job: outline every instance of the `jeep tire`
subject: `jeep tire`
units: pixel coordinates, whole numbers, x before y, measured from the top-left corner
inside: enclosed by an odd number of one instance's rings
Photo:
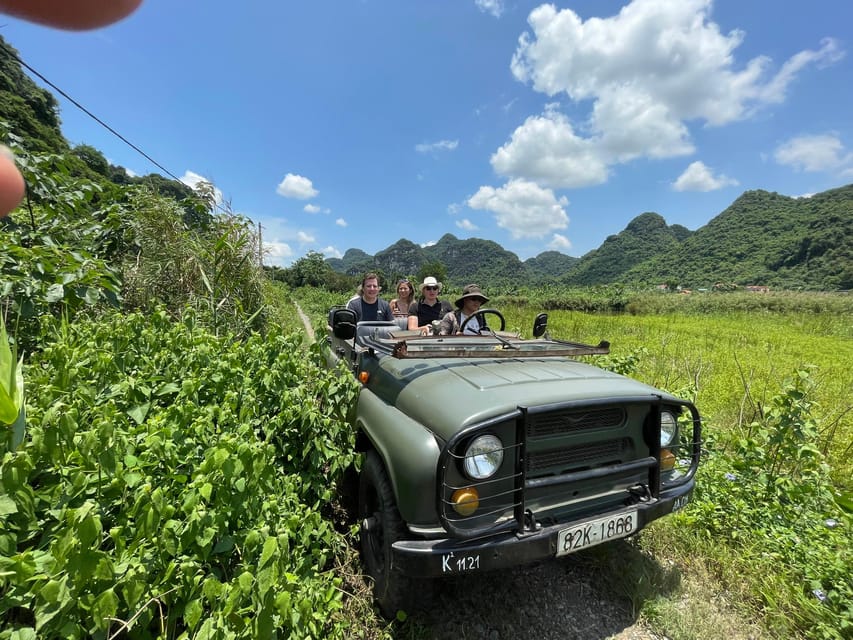
[[[363,468],[360,475],[358,512],[361,529],[360,537],[362,557],[366,573],[373,581],[374,597],[383,616],[392,620],[399,610],[407,607],[411,595],[410,581],[392,565],[392,544],[405,535],[405,526],[397,508],[392,487],[383,463],[378,454],[372,450],[367,452]]]

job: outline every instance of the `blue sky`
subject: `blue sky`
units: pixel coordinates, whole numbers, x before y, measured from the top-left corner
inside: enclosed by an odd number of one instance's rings
[[[853,182],[853,3],[831,0],[793,1],[689,0],[579,1],[550,4],[520,0],[312,0],[308,2],[196,0],[145,0],[141,8],[122,22],[98,31],[73,34],[0,16],[0,34],[20,52],[21,58],[188,184],[203,178],[213,183],[233,210],[262,225],[268,264],[287,265],[310,250],[338,257],[353,246],[374,254],[403,237],[424,246],[446,234],[492,239],[525,260],[549,249],[580,257],[649,210],[695,231],[748,189],[763,189],[799,197]],[[60,97],[63,132],[72,144],[87,143],[136,175],[160,170]]]

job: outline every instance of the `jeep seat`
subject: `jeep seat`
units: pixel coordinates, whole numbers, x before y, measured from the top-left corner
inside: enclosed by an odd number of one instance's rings
[[[356,334],[356,326],[357,318],[355,312],[350,309],[338,307],[340,308],[333,308],[329,313],[329,322],[333,335],[337,338],[347,340],[352,339]]]
[[[393,321],[362,321],[357,323],[356,328],[356,342],[364,347],[366,340],[387,339],[391,338],[391,333],[399,330],[399,326]]]

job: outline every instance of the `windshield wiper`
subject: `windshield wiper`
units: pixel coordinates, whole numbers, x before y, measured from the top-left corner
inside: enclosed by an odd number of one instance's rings
[[[519,347],[510,343],[509,341],[497,335],[490,327],[486,327],[490,335],[496,339],[502,344],[504,349],[510,349],[519,350]],[[482,334],[482,329],[480,333]]]

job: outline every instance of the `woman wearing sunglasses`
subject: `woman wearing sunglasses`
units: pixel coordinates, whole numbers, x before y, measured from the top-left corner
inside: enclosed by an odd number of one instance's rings
[[[440,321],[448,312],[452,312],[452,307],[449,302],[439,300],[438,295],[441,290],[442,284],[433,277],[429,276],[424,279],[420,286],[420,298],[409,307],[408,330],[419,330],[424,336],[433,332],[433,321]]]

